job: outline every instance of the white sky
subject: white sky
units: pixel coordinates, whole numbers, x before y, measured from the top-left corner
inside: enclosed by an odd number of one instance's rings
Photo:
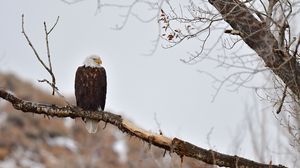
[[[159,47],[153,56],[143,56],[153,47],[151,41],[155,39],[158,34],[156,21],[145,25],[131,17],[123,30],[117,31],[110,29],[120,22],[118,10],[114,8],[107,8],[95,16],[96,1],[89,0],[73,5],[67,5],[58,0],[49,0],[45,1],[35,0],[20,1],[14,0],[1,0],[0,5],[0,71],[12,72],[27,80],[32,81],[36,86],[48,88],[45,84],[39,84],[37,80],[50,77],[37,61],[21,32],[21,15],[25,13],[25,25],[26,31],[38,51],[45,57],[45,51],[43,20],[51,26],[59,15],[60,21],[50,37],[50,44],[54,70],[60,90],[67,96],[73,95],[74,89],[74,77],[76,69],[89,54],[97,54],[101,56],[108,75],[108,88],[106,108],[115,113],[121,114],[131,119],[138,125],[147,130],[158,131],[154,118],[155,114],[164,134],[171,137],[178,137],[205,148],[212,147],[218,151],[233,154],[240,154],[246,157],[258,159],[252,153],[252,149],[248,147],[250,139],[245,136],[245,142],[240,146],[233,146],[234,138],[239,134],[248,134],[245,122],[246,104],[250,107],[253,102],[253,91],[246,89],[241,89],[237,92],[232,92],[222,89],[214,102],[210,102],[215,92],[212,86],[212,81],[209,77],[199,73],[197,69],[206,70],[214,73],[215,67],[208,61],[196,66],[185,65],[178,59],[187,57],[187,51],[193,51],[198,48],[198,43],[190,43],[166,50]],[[274,153],[270,153],[265,160],[273,159],[275,163],[284,163],[283,159],[277,161]],[[212,127],[213,129],[210,139],[210,147],[207,141],[206,137]],[[216,74],[222,77],[222,73],[216,70]],[[267,117],[273,117],[270,111]],[[249,115],[254,115],[254,111]]]

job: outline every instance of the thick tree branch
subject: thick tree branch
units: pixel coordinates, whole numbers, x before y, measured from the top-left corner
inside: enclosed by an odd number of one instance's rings
[[[268,22],[262,22],[256,19],[253,14],[245,4],[238,0],[209,0],[209,3],[215,7],[221,14],[223,18],[235,31],[240,32],[240,36],[246,44],[256,52],[264,61],[267,67],[269,67],[291,90],[299,99],[300,93],[299,89],[300,83],[300,77],[298,77],[300,73],[300,68],[297,63],[296,58],[285,50],[280,47],[279,43],[270,30],[270,26]],[[271,15],[271,11],[272,5],[270,7],[268,15]],[[275,3],[278,1],[270,1]]]
[[[147,131],[139,128],[129,121],[123,118],[119,115],[104,111],[85,111],[75,106],[65,106],[61,107],[53,104],[46,104],[38,103],[22,100],[9,93],[2,89],[0,89],[0,97],[6,100],[12,104],[15,109],[20,110],[26,113],[27,112],[39,114],[42,114],[53,117],[61,117],[59,118],[69,117],[73,118],[80,117],[95,119],[103,121],[106,123],[109,123],[119,128],[123,132],[136,137],[150,144],[154,145],[167,151],[174,152],[183,158],[184,156],[194,158],[209,164],[217,165],[223,167],[228,167],[235,168],[239,167],[248,168],[285,168],[285,166],[279,165],[265,164],[256,162],[237,156],[232,156],[224,154],[211,150],[207,150],[196,146],[190,143],[177,138],[176,137],[172,139],[168,137],[158,134]]]

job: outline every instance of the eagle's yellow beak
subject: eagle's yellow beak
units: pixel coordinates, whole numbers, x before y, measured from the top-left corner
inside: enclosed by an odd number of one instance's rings
[[[101,65],[102,64],[102,60],[100,59],[95,59],[94,61],[99,65]]]

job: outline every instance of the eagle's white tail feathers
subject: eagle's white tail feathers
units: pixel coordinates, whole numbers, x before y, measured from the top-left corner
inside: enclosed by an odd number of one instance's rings
[[[85,124],[85,126],[88,132],[91,133],[96,133],[97,131],[98,125],[98,121],[90,119],[86,119]]]

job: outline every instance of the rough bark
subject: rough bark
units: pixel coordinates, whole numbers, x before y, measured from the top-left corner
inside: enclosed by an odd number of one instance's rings
[[[22,100],[9,93],[2,89],[0,89],[0,97],[11,103],[14,108],[21,111],[26,112],[41,114],[53,117],[61,117],[59,118],[69,117],[73,118],[80,117],[95,119],[103,121],[106,123],[109,123],[119,128],[123,132],[136,137],[150,144],[161,148],[167,151],[174,152],[183,158],[184,156],[194,158],[209,164],[216,165],[223,167],[242,168],[285,168],[285,166],[279,165],[266,164],[260,163],[237,156],[233,156],[224,154],[211,150],[207,150],[196,146],[190,143],[177,138],[171,138],[144,130],[136,126],[128,120],[124,119],[119,115],[104,111],[85,111],[75,106],[65,106],[61,107],[53,104],[44,104],[38,103]]]
[[[296,96],[299,97],[299,91],[300,81],[298,76],[300,73],[300,68],[296,61],[296,57],[292,56],[287,52],[279,47],[279,43],[274,36],[270,30],[270,27],[266,23],[267,19],[266,17],[266,21],[260,21],[256,19],[253,12],[250,11],[245,4],[237,0],[209,0],[209,3],[215,7],[220,13],[225,21],[235,30],[241,33],[239,35],[247,45],[255,51],[264,61],[266,66],[270,68],[277,76],[281,78],[283,82],[287,85]]]

